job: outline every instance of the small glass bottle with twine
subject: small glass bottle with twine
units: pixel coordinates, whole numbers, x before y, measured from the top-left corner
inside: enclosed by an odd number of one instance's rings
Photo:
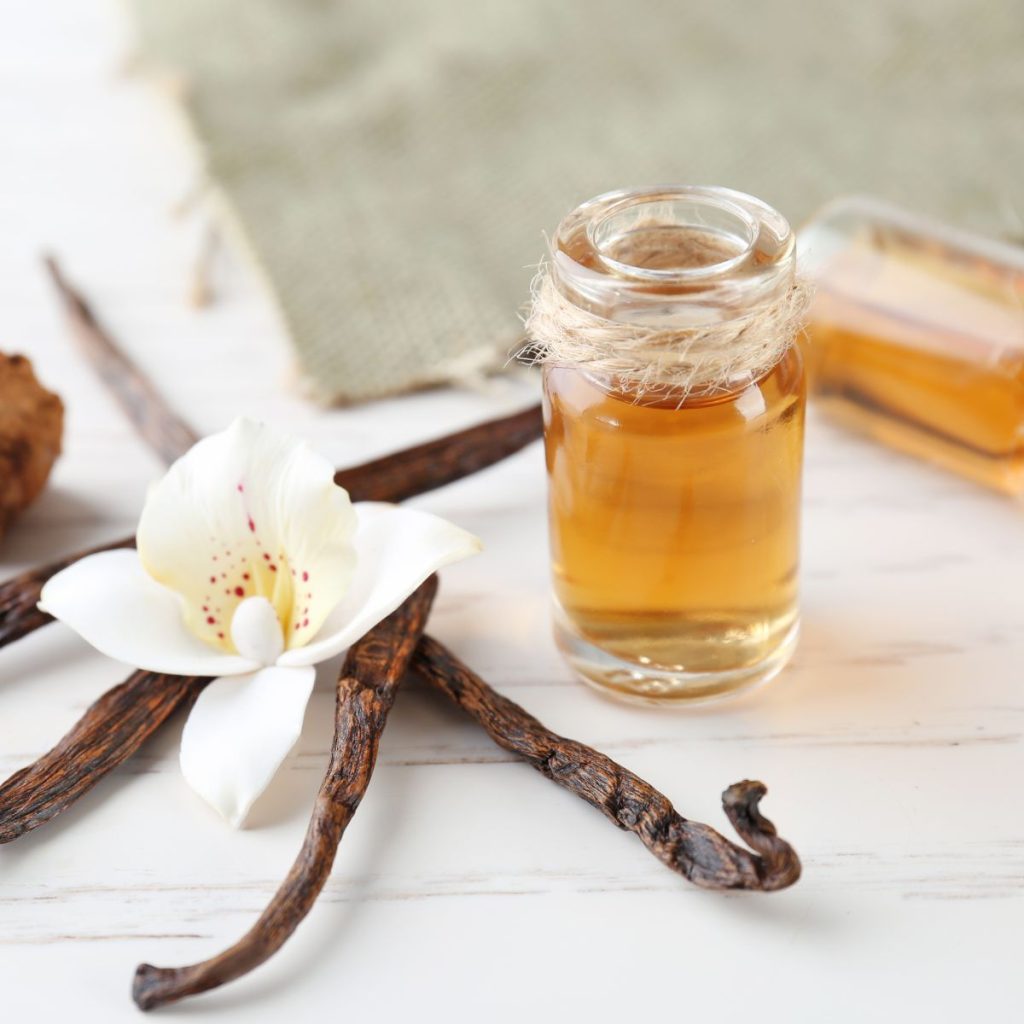
[[[800,351],[793,344],[807,305],[806,291],[795,275],[794,237],[784,217],[757,199],[725,188],[682,186],[610,192],[579,206],[557,227],[550,256],[538,276],[527,324],[531,358],[543,364],[550,531],[558,644],[577,675],[603,691],[643,702],[685,702],[715,698],[760,683],[780,671],[795,647],[798,628],[797,580],[805,392]]]

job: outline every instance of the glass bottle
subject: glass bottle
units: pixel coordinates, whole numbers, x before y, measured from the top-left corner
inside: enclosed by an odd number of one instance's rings
[[[544,364],[544,408],[556,638],[562,652],[581,679],[605,692],[644,702],[689,702],[720,697],[766,680],[779,671],[793,652],[798,630],[797,577],[805,393],[801,357],[791,330],[771,360],[717,380],[714,387],[658,387],[659,366],[643,368],[641,388],[634,374],[602,371],[600,365],[553,360]],[[609,193],[578,207],[559,225],[553,241],[550,281],[569,304],[616,325],[653,325],[688,330],[719,326],[756,314],[789,293],[794,284],[794,238],[780,214],[750,196],[721,188],[682,186]],[[757,344],[755,326],[732,346]]]
[[[800,232],[801,262],[817,285],[810,313],[805,351],[812,394],[817,405],[841,420],[900,450],[930,460],[1007,493],[1024,492],[1024,249],[956,231],[875,200],[851,197],[827,205]]]

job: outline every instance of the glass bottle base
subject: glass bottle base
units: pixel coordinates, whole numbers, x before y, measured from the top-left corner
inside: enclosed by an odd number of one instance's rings
[[[603,650],[576,633],[556,610],[554,632],[558,648],[577,676],[585,683],[602,694],[636,704],[682,707],[714,702],[756,688],[776,676],[789,661],[797,645],[800,620],[795,621],[778,646],[766,657],[756,663],[729,670],[702,672],[674,671],[622,659]]]

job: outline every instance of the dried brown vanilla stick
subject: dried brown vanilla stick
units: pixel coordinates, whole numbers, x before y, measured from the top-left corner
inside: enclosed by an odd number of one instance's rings
[[[199,439],[192,429],[173,413],[153,386],[100,324],[86,299],[68,283],[53,256],[45,258],[45,265],[62,300],[74,334],[84,352],[146,442],[167,462],[172,462]]]
[[[0,843],[9,842],[60,813],[130,755],[190,696],[178,677],[135,672],[126,683],[109,691],[91,707],[84,718],[47,754],[0,785]],[[541,434],[540,409],[536,407],[499,419],[338,472],[335,481],[348,489],[354,500],[401,500],[469,475],[511,455]],[[74,555],[42,570],[33,570],[0,586],[0,647],[52,620],[35,606],[42,586],[52,574],[83,555],[117,546],[132,546],[134,538],[127,538],[118,545],[107,545]],[[115,696],[134,680],[148,702],[148,716],[131,724],[137,741],[129,742],[120,722],[126,707]],[[95,743],[81,744],[81,735],[95,737]]]
[[[38,569],[29,570],[0,584],[0,647],[6,646],[52,621],[52,617],[38,608],[37,603],[43,586],[49,578],[72,563],[91,554],[117,548],[133,547],[135,542],[133,537],[83,550]]]
[[[335,481],[348,490],[353,500],[399,501],[440,487],[478,471],[514,453],[542,435],[541,407],[535,406],[521,412],[493,420],[336,472]],[[46,263],[63,301],[70,321],[104,383],[111,390],[142,437],[167,463],[176,460],[194,443],[197,434],[174,413],[159,392],[101,325],[83,296],[67,283],[54,259]],[[20,638],[53,620],[35,606],[43,585],[52,575],[85,555],[106,550],[134,546],[134,537],[128,537],[69,555],[62,560],[24,572],[0,585],[0,648]]]
[[[96,784],[101,778],[128,758],[181,706],[191,703],[209,680],[201,678],[164,675],[137,670],[123,683],[108,691],[89,707],[85,714],[57,745],[35,762],[12,775],[0,788],[0,844],[9,842],[53,818]]]
[[[739,847],[708,826],[685,819],[673,807],[669,799],[633,773],[596,750],[553,733],[521,707],[495,691],[445,647],[430,636],[422,639],[413,660],[413,669],[475,720],[498,745],[522,758],[547,777],[582,798],[623,829],[633,832],[662,863],[703,888],[773,891],[792,885],[800,876],[801,864],[793,848],[776,834],[773,824],[761,815],[758,806],[767,789],[761,782],[745,781],[730,786],[722,796],[726,814],[736,830],[755,853]]]
[[[516,414],[485,422],[422,444],[401,450],[357,466],[337,471],[335,481],[348,490],[353,500],[400,501],[438,488],[479,471],[517,452],[542,435],[541,407],[534,406]],[[40,592],[47,579],[72,562],[94,552],[134,546],[134,537],[126,538],[73,554],[61,560],[23,573],[0,585],[0,648],[53,620],[35,607]]]
[[[353,501],[364,500],[400,502],[470,476],[514,454],[542,436],[543,426],[540,405],[535,405],[515,414],[487,421],[428,442],[401,450],[352,468],[340,470],[335,474],[335,482],[348,490]]]
[[[184,968],[158,968],[145,963],[136,970],[132,996],[141,1009],[146,1010],[223,985],[253,970],[280,949],[311,908],[329,875],[340,839],[367,789],[376,759],[379,741],[399,685],[424,627],[436,590],[436,577],[431,577],[396,611],[351,648],[338,681],[334,740],[328,767],[301,850],[289,874],[258,921],[234,946],[212,959]]]

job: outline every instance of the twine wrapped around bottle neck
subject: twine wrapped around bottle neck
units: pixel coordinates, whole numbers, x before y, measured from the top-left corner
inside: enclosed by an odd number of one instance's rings
[[[575,365],[624,383],[638,398],[646,394],[680,394],[681,401],[692,393],[711,394],[734,390],[738,383],[763,377],[783,357],[801,330],[811,295],[810,287],[799,279],[777,299],[759,306],[745,314],[720,322],[690,327],[656,327],[608,319],[583,309],[565,297],[555,283],[548,265],[538,274],[524,328],[531,344],[528,359],[535,363]]]

